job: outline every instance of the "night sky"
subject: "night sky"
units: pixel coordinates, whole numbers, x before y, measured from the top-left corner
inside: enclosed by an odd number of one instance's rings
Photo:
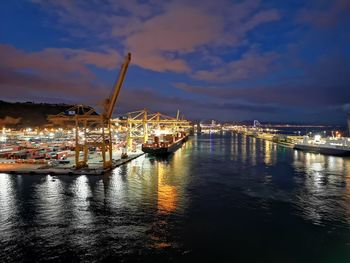
[[[12,101],[27,101],[67,103],[85,103],[97,107],[110,93],[124,56],[128,52],[132,52],[132,61],[117,105],[116,114],[145,108],[175,115],[178,108],[190,119],[247,120],[344,124],[346,120],[346,112],[350,110],[350,0],[344,0],[277,0],[273,1],[183,0],[139,0],[34,0],[30,1],[0,1],[0,99]]]

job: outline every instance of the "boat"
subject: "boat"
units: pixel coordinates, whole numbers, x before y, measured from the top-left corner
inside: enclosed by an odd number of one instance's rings
[[[182,144],[188,140],[188,134],[184,132],[179,132],[175,134],[168,134],[164,135],[154,136],[152,140],[146,143],[142,144],[142,151],[149,154],[154,155],[162,155],[160,156],[168,155],[174,152],[182,146]]]
[[[310,152],[319,153],[327,155],[342,156],[350,156],[350,138],[342,137],[329,137],[322,139],[320,135],[316,135],[314,139],[312,139],[308,136],[304,136],[302,141],[296,142],[293,149],[300,150]]]

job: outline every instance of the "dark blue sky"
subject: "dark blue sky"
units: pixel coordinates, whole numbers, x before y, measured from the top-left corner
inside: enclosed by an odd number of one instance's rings
[[[268,121],[327,123],[343,124],[350,106],[350,0],[277,1],[179,0],[158,1],[154,0],[82,1],[76,0],[30,0],[24,1],[1,1],[0,6],[0,79],[1,99],[15,101],[37,101],[98,104],[109,95],[123,57],[128,51],[132,53],[132,63],[116,109],[119,113],[145,108],[174,115],[178,108],[189,118],[196,119],[240,120],[253,119]]]

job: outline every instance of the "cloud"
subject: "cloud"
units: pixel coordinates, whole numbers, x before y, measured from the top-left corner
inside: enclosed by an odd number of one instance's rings
[[[190,85],[183,82],[175,83],[174,87],[190,93],[214,99],[215,98],[223,100],[240,100],[247,103],[286,106],[298,108],[301,107],[310,109],[314,107],[325,107],[336,106],[340,107],[344,104],[349,103],[350,93],[350,57],[345,56],[336,52],[333,52],[322,56],[312,62],[308,62],[292,57],[285,61],[284,67],[277,66],[273,81],[256,81],[251,81],[254,76],[268,72],[269,73],[273,72],[273,67],[269,66],[274,62],[273,58],[265,63],[261,57],[255,58],[258,55],[250,56],[247,60],[243,58],[234,63],[229,67],[223,68],[219,67],[215,71],[202,72],[203,79],[216,81],[212,84],[197,85]],[[250,80],[243,83],[235,81],[246,78]],[[220,83],[220,78],[223,78],[222,82],[228,81],[230,83]],[[232,73],[227,69],[232,68]],[[287,68],[288,72],[282,71]]]
[[[179,59],[175,57],[167,57],[166,53],[176,52],[181,54],[191,52],[197,47],[210,42],[219,37],[222,30],[222,26],[219,20],[212,16],[203,12],[198,9],[189,7],[185,9],[181,8],[174,8],[163,14],[155,17],[145,22],[139,30],[139,31],[133,34],[126,39],[126,48],[136,54],[135,63],[143,67],[158,71],[165,70],[180,71],[189,71],[187,64],[183,59]]]
[[[208,87],[192,86],[182,83],[176,83],[175,86],[180,89],[189,92],[213,98],[217,98],[231,100],[242,100],[248,103],[269,104],[283,106],[296,107],[300,106],[310,108],[343,104],[349,102],[350,92],[348,86],[325,86],[321,87],[313,86],[308,86],[304,84],[299,86],[286,85],[270,86],[240,87]]]
[[[97,67],[109,70],[114,69],[120,61],[120,55],[114,51],[100,52],[96,52],[84,50],[64,49],[58,49],[50,48],[35,52],[28,52],[21,50],[9,45],[0,45],[0,82],[0,86],[3,97],[12,98],[16,98],[20,93],[22,97],[41,97],[45,96],[52,97],[69,97],[73,96],[78,99],[84,100],[94,98],[100,98],[104,91],[104,86],[102,82],[97,80],[93,72],[89,69],[87,65],[93,65]]]
[[[350,1],[346,0],[336,0],[332,1],[316,1],[316,8],[314,5],[310,8],[301,10],[297,18],[299,22],[306,23],[310,24],[319,28],[329,28],[349,18],[350,5]]]
[[[212,104],[214,108],[226,110],[240,111],[254,113],[267,113],[271,114],[279,112],[281,109],[281,107],[278,107],[274,105],[257,104],[247,103],[243,103],[236,102],[232,103]]]
[[[257,13],[250,18],[243,26],[240,30],[244,32],[247,32],[260,25],[268,22],[275,21],[280,19],[280,15],[277,9],[271,9],[269,10],[265,10]]]
[[[222,63],[221,65],[217,65],[213,68],[209,70],[200,70],[194,73],[193,77],[197,79],[209,81],[214,82],[230,82],[240,80],[251,79],[264,74],[272,72],[272,66],[275,61],[278,57],[278,54],[274,52],[268,52],[263,54],[259,54],[256,50],[252,50],[242,55],[240,59],[231,61],[227,63]]]
[[[92,84],[82,78],[76,78],[72,79],[67,77],[66,75],[62,75],[62,77],[39,74],[35,74],[23,72],[20,72],[13,70],[0,69],[0,89],[1,87],[3,97],[18,97],[19,94],[24,97],[35,95],[39,98],[45,94],[49,94],[52,96],[62,95],[63,96],[74,96],[78,98],[86,96],[87,91],[90,97],[92,92],[96,95]]]
[[[350,112],[350,103],[345,103],[347,104],[342,105],[342,107],[341,107],[343,111],[348,112]]]
[[[260,11],[254,14],[249,8],[249,0],[245,6],[242,4],[237,7],[242,12],[237,16],[242,20],[232,19],[225,19],[228,17],[235,17],[237,12],[234,5],[224,2],[231,8],[232,12],[229,16],[224,16],[220,13],[208,7],[212,6],[205,1],[197,5],[185,4],[173,4],[168,6],[164,12],[134,26],[134,31],[127,35],[125,41],[125,48],[135,54],[135,63],[141,67],[157,71],[191,72],[186,58],[186,54],[198,52],[201,47],[214,46],[234,46],[241,45],[244,41],[245,34],[254,28],[262,24],[279,19],[279,13],[275,10]]]
[[[280,19],[280,15],[277,9],[261,9],[259,0],[249,0],[238,3],[226,0],[211,1],[207,0],[181,1],[157,1],[153,0],[147,1],[108,1],[97,4],[93,1],[74,1],[70,0],[56,1],[50,1],[34,0],[46,10],[55,14],[59,19],[59,23],[72,32],[73,37],[88,37],[92,34],[97,37],[96,41],[118,41],[121,45],[121,49],[133,52],[133,63],[143,68],[159,72],[168,71],[192,73],[192,66],[188,59],[188,54],[197,53],[210,46],[223,47],[232,47],[246,44],[245,38],[247,33],[260,25]]]
[[[77,102],[92,101],[102,98],[108,93],[110,85],[105,85],[100,78],[107,78],[106,70],[112,70],[121,62],[121,54],[131,51],[133,56],[132,64],[147,70],[135,70],[133,74],[147,78],[160,77],[154,83],[153,90],[164,86],[163,96],[150,91],[124,90],[128,95],[117,103],[131,110],[151,105],[162,111],[175,111],[180,107],[196,116],[228,115],[235,111],[241,114],[262,112],[268,114],[285,115],[278,108],[311,109],[323,107],[338,108],[348,104],[350,76],[347,44],[348,34],[343,34],[350,1],[342,0],[326,0],[303,3],[304,10],[300,12],[300,5],[279,4],[256,0],[190,0],[103,0],[32,0],[44,13],[31,7],[19,14],[36,12],[44,22],[37,29],[50,26],[50,37],[57,37],[55,47],[30,52],[6,45],[0,45],[0,86],[3,96],[15,98],[20,94],[22,98],[48,98],[71,99]],[[176,84],[183,92],[167,87],[168,82],[174,82],[173,78],[193,84]],[[134,79],[131,83],[141,87],[143,79]],[[339,51],[339,55],[332,58],[330,49]],[[298,47],[292,55],[286,46]],[[157,74],[149,71],[180,73],[176,74]],[[299,22],[289,20],[297,14]],[[184,98],[175,97],[170,94],[182,94]],[[37,28],[28,23],[28,29]],[[39,38],[45,39],[49,36],[34,36]],[[37,45],[33,39],[30,46]],[[46,29],[32,32],[46,32]],[[316,30],[328,28],[333,30]],[[85,48],[70,48],[78,46]],[[328,57],[320,58],[324,54]]]
[[[0,44],[0,55],[2,59],[0,61],[0,67],[5,67],[14,69],[29,70],[36,71],[48,74],[75,73],[91,77],[92,73],[87,67],[86,65],[93,65],[97,67],[110,70],[115,68],[120,61],[120,55],[115,51],[111,50],[107,50],[103,52],[96,52],[79,49],[59,48],[47,48],[43,50],[35,52],[26,52],[9,45]]]
[[[43,51],[54,52],[60,54],[70,61],[75,61],[87,65],[93,65],[100,68],[104,69],[111,70],[115,69],[117,65],[121,63],[121,58],[120,54],[116,51],[111,49],[107,49],[102,52],[96,52],[84,50],[76,50],[67,48],[55,49],[50,48]]]
[[[118,11],[124,12],[126,11],[129,15],[142,18],[146,18],[152,16],[155,12],[160,10],[162,5],[161,4],[162,1],[158,1],[161,3],[157,3],[156,1],[146,1],[142,2],[137,0],[120,0],[116,1],[112,0],[107,1],[109,2],[113,10]]]
[[[0,45],[0,55],[2,59],[0,61],[0,67],[13,69],[18,70],[28,70],[50,74],[64,73],[75,72],[84,75],[91,75],[91,72],[83,65],[79,62],[72,60],[70,61],[67,59],[60,53],[53,50],[46,50],[38,52],[27,53],[21,50],[9,45]]]
[[[247,103],[234,102],[224,103],[218,101],[212,100],[209,102],[183,98],[175,96],[165,96],[146,88],[141,90],[127,89],[122,90],[116,106],[117,110],[119,114],[146,108],[152,111],[159,111],[170,116],[175,116],[178,109],[179,111],[186,113],[186,118],[197,119],[203,119],[203,116],[208,116],[208,118],[213,118],[224,119],[236,112],[245,113],[258,113],[272,114],[276,112],[280,109],[272,105],[266,105]]]

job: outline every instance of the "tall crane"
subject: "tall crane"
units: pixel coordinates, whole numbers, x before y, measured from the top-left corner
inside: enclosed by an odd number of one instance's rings
[[[99,148],[101,151],[103,166],[104,169],[110,169],[112,166],[112,142],[111,119],[122,85],[124,81],[131,58],[131,54],[128,53],[121,67],[117,80],[114,85],[111,96],[104,101],[104,110],[102,114],[97,114],[93,108],[81,105],[77,105],[57,115],[49,115],[48,118],[51,122],[58,124],[73,124],[75,133],[75,166],[77,169],[89,166],[88,165],[89,153],[90,148]]]
[[[115,107],[116,101],[118,97],[128,68],[131,58],[131,53],[128,53],[126,57],[125,58],[124,62],[121,67],[121,69],[119,73],[119,76],[114,86],[112,95],[108,98],[106,99],[104,103],[105,111],[102,115],[108,120],[110,120],[112,116]]]

